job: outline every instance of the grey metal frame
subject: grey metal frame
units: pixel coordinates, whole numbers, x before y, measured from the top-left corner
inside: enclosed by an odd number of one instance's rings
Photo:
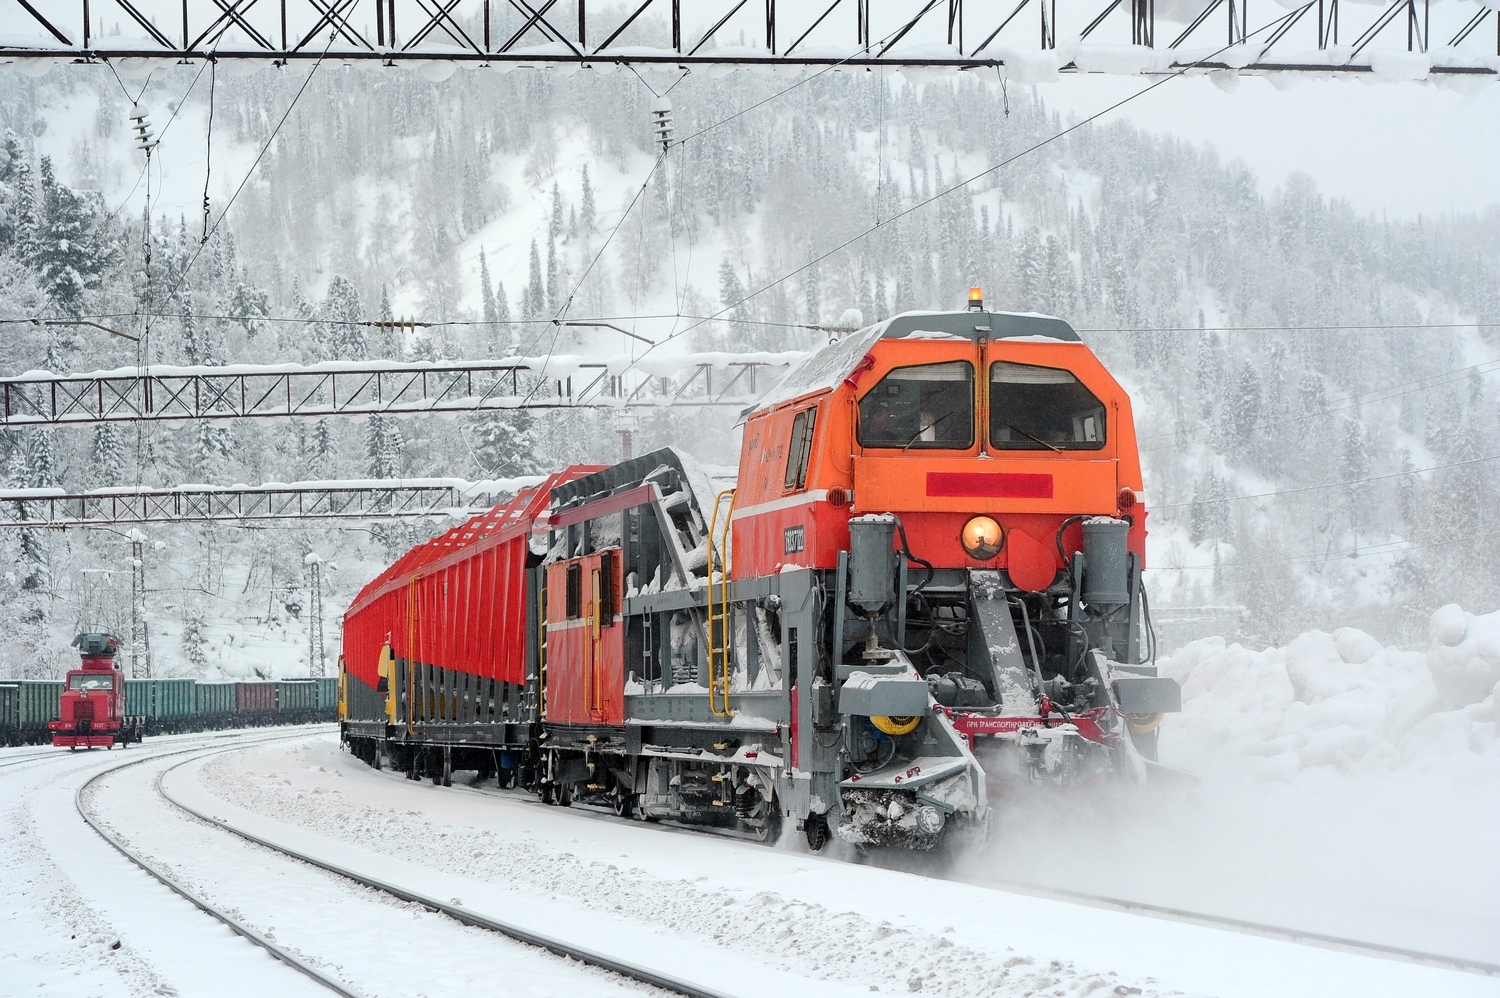
[[[302,61],[326,58],[383,65],[439,61],[492,65],[656,65],[673,67],[762,65],[994,69],[1006,65],[992,44],[1047,50],[1070,38],[1159,48],[1155,0],[925,0],[830,0],[829,5],[740,0],[716,3],[675,0],[643,0],[620,20],[608,0],[545,0],[182,0],[180,12],[156,21],[130,0],[16,0],[25,16],[43,33],[36,46],[0,45],[0,58],[44,57],[83,62],[129,59]],[[1263,73],[1330,72],[1329,64],[1288,62],[1302,51],[1325,51],[1353,38],[1352,54],[1340,72],[1371,72],[1370,65],[1352,63],[1376,39],[1397,38],[1409,52],[1435,49],[1430,0],[1393,0],[1385,6],[1313,0],[1268,35],[1255,37],[1247,0],[1199,0],[1202,8],[1180,33],[1164,35],[1167,50],[1240,44],[1250,40],[1260,55],[1244,68],[1210,61],[1200,68]],[[1485,55],[1477,37],[1496,12],[1477,5],[1472,13],[1438,11],[1450,46]],[[934,25],[955,51],[949,57],[900,47],[919,26]],[[105,9],[122,25],[122,33],[144,35],[148,45],[122,47],[94,31]],[[819,42],[854,43],[855,53],[844,58],[811,52],[802,45],[820,27]],[[748,27],[763,56],[717,47],[731,32]],[[654,34],[654,52],[642,44],[611,52],[611,46],[631,27]],[[684,8],[718,19],[697,38],[685,32]],[[1466,64],[1434,66],[1432,73],[1496,75],[1477,59]],[[1500,17],[1495,17],[1495,53],[1500,53]],[[1266,3],[1267,21],[1286,12]],[[434,40],[444,43],[441,52],[421,47]],[[538,43],[551,43],[551,51],[537,52]],[[1165,71],[1194,64],[1187,58]],[[1082,71],[1070,62],[1063,71]],[[241,37],[229,43],[231,28]]]
[[[40,490],[0,491],[0,527],[26,528],[158,523],[325,519],[363,521],[476,515],[492,508],[503,496],[459,483],[433,484],[397,481],[388,482],[346,483],[337,482],[255,487],[102,490],[84,493],[45,493]]]
[[[432,412],[464,412],[530,409],[657,407],[661,405],[743,407],[754,400],[772,377],[788,366],[757,360],[694,363],[690,361],[677,378],[642,377],[633,388],[602,363],[579,364],[577,377],[546,379],[532,364],[507,362],[399,363],[237,366],[222,369],[164,367],[81,374],[31,374],[0,378],[0,426],[81,424],[194,419],[221,421],[246,418],[325,417],[339,415],[413,415]]]

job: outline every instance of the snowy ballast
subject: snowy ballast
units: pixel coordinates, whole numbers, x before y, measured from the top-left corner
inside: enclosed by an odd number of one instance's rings
[[[1450,603],[1431,617],[1431,645],[1423,652],[1384,646],[1370,635],[1352,628],[1304,633],[1282,647],[1254,651],[1216,637],[1195,641],[1160,661],[1161,672],[1183,684],[1184,710],[1164,723],[1163,761],[1202,771],[1205,763],[1259,780],[1298,782],[1330,771],[1360,776],[1410,769],[1456,784],[1477,779],[1500,782],[1500,611],[1478,616]]]

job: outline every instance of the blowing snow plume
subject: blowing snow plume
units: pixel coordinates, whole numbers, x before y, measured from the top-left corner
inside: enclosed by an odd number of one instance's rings
[[[1185,710],[1162,724],[1161,760],[1203,780],[1197,790],[1134,794],[1018,795],[993,802],[999,820],[991,842],[963,868],[976,882],[996,879],[1117,898],[1491,962],[1500,958],[1500,760],[1497,687],[1500,683],[1500,612],[1477,616],[1451,604],[1433,613],[1427,652],[1388,648],[1360,630],[1309,631],[1282,647],[1253,651],[1217,638],[1195,641],[1160,662],[1162,673],[1182,682]]]

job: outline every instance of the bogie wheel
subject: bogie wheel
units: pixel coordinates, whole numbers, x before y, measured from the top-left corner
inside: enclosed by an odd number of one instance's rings
[[[567,784],[558,784],[556,787],[556,802],[559,807],[570,807],[572,800],[572,792],[571,785]]]
[[[612,797],[612,808],[617,817],[628,818],[632,816],[635,810],[635,794],[618,789]]]
[[[773,799],[768,805],[763,824],[754,830],[755,839],[763,844],[774,845],[780,838],[783,826],[783,819],[778,802]]]
[[[826,816],[822,815],[810,815],[803,822],[806,840],[810,849],[815,852],[819,852],[826,846],[829,839],[829,831]]]

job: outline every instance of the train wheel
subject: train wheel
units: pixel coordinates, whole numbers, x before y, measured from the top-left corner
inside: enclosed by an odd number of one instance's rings
[[[617,789],[612,798],[612,809],[617,816],[624,818],[629,818],[633,816],[635,809],[635,794]]]
[[[556,802],[559,807],[570,807],[572,802],[572,792],[571,785],[567,784],[558,784],[556,787]]]
[[[829,839],[829,831],[826,816],[822,815],[810,815],[803,822],[806,840],[810,849],[815,852],[819,852],[826,846]]]

